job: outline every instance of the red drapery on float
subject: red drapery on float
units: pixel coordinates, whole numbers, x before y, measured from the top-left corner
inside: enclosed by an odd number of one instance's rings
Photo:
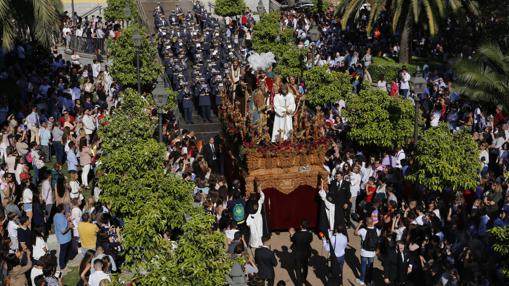
[[[266,196],[265,204],[266,206],[268,223],[271,230],[286,230],[291,227],[298,228],[302,220],[305,219],[309,222],[311,228],[314,228],[317,224],[319,204],[318,204],[317,189],[309,186],[304,185],[299,187],[289,194],[285,194],[273,188],[264,189],[263,191]]]

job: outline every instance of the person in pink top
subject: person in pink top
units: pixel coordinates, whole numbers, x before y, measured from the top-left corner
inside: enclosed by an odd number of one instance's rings
[[[92,160],[91,155],[91,150],[87,144],[87,140],[84,136],[80,141],[79,147],[80,153],[80,165],[82,168],[82,175],[81,173],[82,184],[84,187],[88,187],[88,175],[91,168],[91,164]]]

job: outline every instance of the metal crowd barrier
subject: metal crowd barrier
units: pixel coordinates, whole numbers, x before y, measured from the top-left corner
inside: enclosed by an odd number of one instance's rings
[[[100,39],[96,38],[89,39],[85,37],[79,37],[72,35],[74,36],[71,36],[70,42],[68,46],[69,49],[74,50],[78,52],[85,53],[95,54],[96,50],[99,49],[101,50],[101,54],[106,54],[107,47],[106,44],[106,39],[104,38]]]

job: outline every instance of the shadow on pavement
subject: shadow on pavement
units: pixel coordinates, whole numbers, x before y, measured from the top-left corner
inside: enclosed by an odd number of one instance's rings
[[[309,266],[313,267],[313,270],[316,276],[323,284],[324,285],[326,285],[327,279],[327,275],[328,271],[327,266],[327,260],[324,256],[320,256],[318,252],[316,250],[312,250],[312,256],[310,257],[310,261]]]
[[[355,249],[351,247],[347,247],[345,251],[345,260],[346,264],[350,267],[355,277],[359,277],[360,275],[360,268],[361,266],[359,257],[356,256]]]
[[[292,255],[289,251],[288,247],[286,246],[282,246],[282,251],[276,250],[274,250],[275,253],[279,260],[281,267],[287,271],[290,278],[293,284],[295,285],[297,281],[294,269],[294,264]]]

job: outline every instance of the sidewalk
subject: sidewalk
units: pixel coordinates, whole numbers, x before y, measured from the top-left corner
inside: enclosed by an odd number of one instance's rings
[[[48,251],[56,250],[57,254],[56,252],[57,259],[59,254],[60,249],[59,244],[58,242],[55,234],[50,234],[47,240]],[[68,266],[70,268],[79,266],[79,265],[81,261],[81,256],[79,253],[73,260],[69,261]]]

